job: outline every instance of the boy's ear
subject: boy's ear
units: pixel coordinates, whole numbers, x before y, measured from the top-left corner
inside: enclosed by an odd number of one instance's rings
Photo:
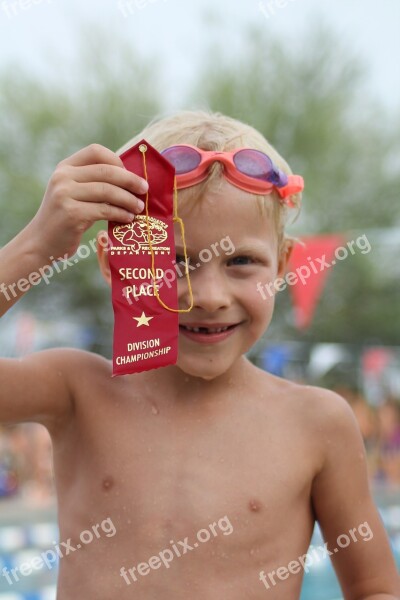
[[[285,239],[282,245],[282,249],[279,257],[277,277],[282,278],[285,276],[287,265],[293,250],[294,246],[294,240],[289,239]]]
[[[107,232],[103,230],[98,232],[96,237],[97,245],[97,254],[100,270],[105,281],[111,286],[111,273],[110,269],[108,256],[109,240]]]

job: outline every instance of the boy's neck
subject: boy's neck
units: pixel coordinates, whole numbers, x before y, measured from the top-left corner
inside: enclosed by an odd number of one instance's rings
[[[206,379],[188,374],[175,365],[147,372],[143,374],[148,384],[156,390],[162,390],[162,395],[165,399],[170,398],[174,403],[189,402],[196,398],[201,401],[208,402],[220,394],[225,396],[228,389],[234,386],[235,389],[249,385],[249,378],[251,374],[256,368],[245,356],[241,356],[229,369],[220,375],[212,379]]]

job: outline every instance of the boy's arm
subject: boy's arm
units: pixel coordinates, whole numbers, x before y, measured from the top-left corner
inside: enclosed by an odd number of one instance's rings
[[[41,257],[39,248],[35,248],[34,243],[30,235],[29,227],[27,227],[22,231],[4,247],[0,251],[0,316],[4,315],[19,299],[23,295],[30,285],[36,285],[40,279],[39,269],[45,264],[45,257]]]
[[[134,214],[144,210],[135,194],[143,194],[147,188],[147,183],[140,177],[126,170],[120,158],[110,150],[102,146],[95,144],[83,149],[59,163],[50,180],[42,203],[36,215],[23,231],[0,251],[0,317],[33,285],[36,285],[42,274],[40,269],[50,266],[53,261],[71,257],[77,251],[83,233],[99,220],[110,220],[125,223],[132,222]]]
[[[32,286],[38,283],[42,268],[48,267],[54,259],[67,259],[77,251],[83,233],[95,222],[104,219],[125,223],[132,222],[134,214],[142,211],[143,207],[134,194],[143,194],[148,186],[140,177],[126,170],[120,158],[107,148],[96,144],[81,150],[58,165],[50,180],[42,203],[35,217],[16,238],[0,250],[0,317]],[[74,371],[79,373],[79,362],[74,351],[53,350],[29,356],[23,359],[0,359],[0,422],[16,422],[30,420],[44,421],[60,417],[71,410],[71,395],[69,381]],[[77,368],[73,369],[74,360]]]
[[[41,423],[47,426],[55,425],[69,415],[73,408],[73,399],[67,372],[81,367],[74,355],[82,352],[69,349],[61,349],[57,350],[48,350],[29,355],[21,359],[0,359],[0,423],[15,423],[29,421]]]
[[[323,534],[331,560],[336,571],[346,600],[397,600],[400,596],[400,580],[384,527],[370,494],[364,447],[362,438],[355,418],[350,407],[343,398],[326,390],[319,390],[320,407],[318,411],[323,435],[321,437],[323,459],[321,468],[313,483],[312,494],[313,506]]]

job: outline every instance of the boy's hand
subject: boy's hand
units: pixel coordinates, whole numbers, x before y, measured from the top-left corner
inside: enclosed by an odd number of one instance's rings
[[[135,214],[142,212],[145,204],[134,195],[147,193],[148,185],[144,179],[126,170],[120,158],[112,151],[101,145],[93,144],[81,150],[59,163],[49,181],[43,201],[38,212],[28,227],[31,238],[39,252],[47,258],[51,256],[56,258],[73,255],[78,248],[83,233],[99,220],[109,220],[124,223],[132,222]]]

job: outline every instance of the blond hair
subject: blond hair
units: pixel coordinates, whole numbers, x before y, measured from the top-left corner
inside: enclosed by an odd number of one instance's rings
[[[151,121],[144,129],[118,150],[118,155],[144,138],[160,152],[173,145],[182,144],[189,144],[205,150],[222,151],[230,151],[235,149],[248,147],[265,152],[272,160],[276,166],[288,175],[292,174],[289,165],[263,135],[254,128],[233,118],[229,117],[217,112],[210,112],[202,110],[182,111],[166,117],[158,117]],[[262,213],[272,215],[278,236],[279,253],[283,247],[285,239],[291,239],[285,235],[285,227],[288,221],[289,211],[287,205],[281,204],[278,193],[274,192],[266,196],[254,195],[258,202]],[[209,177],[202,183],[179,191],[179,201],[199,201],[207,191],[215,190],[221,183],[222,165],[216,162],[211,168]],[[298,213],[301,205],[301,192],[290,197]]]

